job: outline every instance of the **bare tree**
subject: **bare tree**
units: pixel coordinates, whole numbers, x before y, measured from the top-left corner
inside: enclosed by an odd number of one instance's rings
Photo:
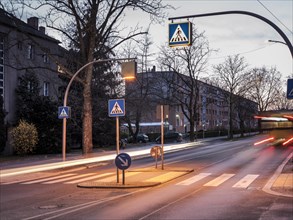
[[[281,88],[281,76],[280,72],[275,69],[277,68],[272,68],[268,69],[265,67],[261,67],[263,68],[253,68],[251,71],[251,87],[248,96],[253,100],[258,103],[259,108],[259,112],[267,111],[268,110],[273,108],[278,100]]]
[[[79,62],[76,69],[96,59],[103,59],[108,58],[114,55],[114,49],[126,41],[144,33],[141,29],[135,28],[123,37],[120,31],[123,29],[123,17],[125,16],[127,9],[137,9],[142,11],[151,15],[153,19],[160,18],[164,15],[161,10],[167,7],[163,5],[161,0],[107,0],[103,1],[97,0],[83,0],[79,1],[69,0],[18,0],[23,5],[38,10],[46,9],[47,14],[44,19],[49,27],[62,33],[66,37],[69,46],[78,52]],[[84,71],[76,80],[83,85],[83,153],[86,154],[92,151],[93,146],[92,135],[92,95],[93,65],[89,65]],[[69,70],[60,64],[62,67],[63,71],[67,73],[69,77],[75,73]]]
[[[244,59],[245,58],[238,55],[233,55],[235,56],[230,56],[222,63],[214,66],[215,75],[215,79],[220,88],[228,92],[224,93],[224,99],[228,106],[229,121],[228,138],[233,139],[233,118],[235,118],[237,114],[236,115],[235,108],[238,101],[239,103],[239,97],[243,97],[249,89],[250,74],[247,70],[247,65]]]
[[[165,79],[167,83],[171,89],[172,97],[172,101],[176,104],[180,105],[183,113],[189,122],[190,126],[190,141],[195,141],[195,131],[196,121],[198,121],[198,117],[197,117],[200,106],[198,101],[199,99],[199,78],[200,74],[204,73],[210,52],[209,44],[206,38],[203,33],[199,33],[196,29],[193,29],[192,46],[177,49],[171,48],[161,47],[161,53],[159,58],[159,62],[162,66],[168,68],[166,69],[171,70],[177,75],[171,77],[167,74]]]
[[[147,35],[143,35],[141,39],[135,42],[137,44],[127,44],[127,47],[124,47],[124,53],[126,57],[139,57],[137,66],[138,73],[135,82],[126,82],[125,96],[127,100],[126,106],[128,110],[126,111],[125,120],[128,125],[129,135],[133,137],[133,140],[135,143],[137,135],[140,130],[140,123],[143,115],[145,115],[150,111],[151,107],[149,97],[149,93],[150,81],[148,69],[149,62],[148,60],[153,54],[150,53],[150,48],[152,44],[151,38]],[[135,126],[132,125],[135,124]]]

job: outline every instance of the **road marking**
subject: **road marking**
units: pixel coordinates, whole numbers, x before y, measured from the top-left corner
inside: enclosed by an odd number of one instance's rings
[[[212,174],[210,173],[201,173],[199,174],[194,176],[190,178],[176,184],[177,185],[190,185]]]
[[[71,184],[81,183],[86,181],[93,180],[96,182],[114,182],[117,180],[117,176],[113,173],[106,173],[100,174],[90,173],[78,175],[77,173],[70,173],[57,176],[53,176],[45,178],[23,181],[15,182],[20,184],[25,184],[25,185],[38,183],[43,184],[52,184],[56,183]],[[234,188],[240,188],[244,189],[248,187],[252,182],[256,180],[259,176],[258,174],[248,174],[241,179],[232,186]],[[177,183],[175,185],[183,186],[187,186],[195,183],[213,174],[211,173],[200,173],[187,179]],[[223,174],[219,176],[203,185],[204,186],[211,186],[215,187],[220,185],[237,174]],[[165,178],[169,178],[173,176],[176,172],[171,172],[166,173],[152,178],[150,178],[143,181],[148,182],[162,182]],[[143,172],[126,172],[126,178],[134,176],[139,174]],[[10,183],[0,183],[3,185],[13,184],[14,182]]]
[[[106,173],[102,174],[96,175],[93,176],[84,178],[71,181],[63,183],[66,184],[72,184],[79,183],[95,179],[99,179],[98,178],[114,174],[115,173]]]
[[[57,183],[64,182],[68,180],[77,179],[75,178],[85,177],[90,175],[94,175],[94,173],[89,173],[85,174],[72,176],[65,178],[63,178],[59,179],[46,182],[42,182],[41,184],[52,184]]]
[[[251,174],[247,175],[231,187],[238,188],[246,188],[260,175],[256,175]]]
[[[222,175],[209,182],[203,185],[206,186],[218,186],[223,183],[227,180],[234,176],[236,174],[222,174]]]
[[[20,184],[30,184],[39,183],[52,180],[57,179],[58,179],[70,176],[77,175],[75,174],[66,174],[64,175],[51,177],[43,179],[33,180],[35,181],[24,182]]]

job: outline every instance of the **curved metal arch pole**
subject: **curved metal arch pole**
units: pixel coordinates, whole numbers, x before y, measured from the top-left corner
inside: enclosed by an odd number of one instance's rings
[[[258,18],[259,19],[265,22],[274,28],[281,36],[284,40],[290,51],[292,59],[293,57],[293,47],[289,39],[288,38],[280,28],[275,24],[273,22],[262,16],[251,12],[245,11],[225,11],[221,12],[207,13],[202,14],[192,15],[176,17],[168,18],[168,20],[172,20],[188,18],[202,17],[211,16],[223,15],[232,14],[242,14],[247,15]]]
[[[95,63],[112,61],[127,60],[134,60],[137,58],[119,58],[115,59],[107,59],[95,60],[88,63],[81,67],[72,77],[68,84],[65,92],[63,106],[66,107],[67,105],[68,96],[71,85],[78,74],[87,67]],[[67,119],[65,118],[63,118],[63,122],[62,139],[62,156],[64,162],[66,159],[66,125]]]

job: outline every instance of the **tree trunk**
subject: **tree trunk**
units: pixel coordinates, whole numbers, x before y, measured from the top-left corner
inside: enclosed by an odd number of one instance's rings
[[[240,125],[241,137],[244,137],[244,131],[245,129],[244,120],[240,120]]]
[[[92,73],[91,75],[92,69],[92,64],[86,71],[86,82],[84,86],[83,93],[84,102],[83,103],[83,154],[87,154],[92,152],[93,148],[92,135],[92,102],[91,85]]]
[[[232,104],[231,99],[230,97],[229,110],[229,126],[228,139],[233,139],[233,121],[232,114],[233,116],[232,109]]]
[[[190,142],[194,142],[195,138],[194,125],[194,120],[190,120]],[[193,118],[192,116],[191,118]]]

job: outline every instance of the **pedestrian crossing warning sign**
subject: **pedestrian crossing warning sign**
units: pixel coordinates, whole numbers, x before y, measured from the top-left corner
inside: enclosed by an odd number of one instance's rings
[[[70,118],[70,107],[66,106],[60,106],[62,107],[58,107],[58,117],[59,119]]]
[[[170,47],[183,46],[190,46],[192,41],[192,23],[190,22],[186,22],[182,23],[170,23],[169,26],[169,45]]]
[[[109,116],[110,117],[124,116],[125,114],[125,100],[123,99],[116,99],[114,100],[109,100],[108,104]]]
[[[123,114],[123,112],[121,108],[118,103],[119,102],[116,102],[113,107],[110,114]]]

